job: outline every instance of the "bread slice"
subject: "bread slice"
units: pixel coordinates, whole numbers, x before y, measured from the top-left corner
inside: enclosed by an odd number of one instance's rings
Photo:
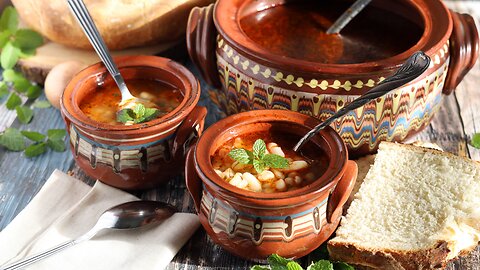
[[[373,269],[434,269],[443,268],[448,261],[475,248],[480,240],[480,164],[471,160],[436,150],[421,147],[384,142],[380,144],[374,163],[349,208],[336,233],[336,237],[329,241],[328,248],[330,255],[333,259]]]

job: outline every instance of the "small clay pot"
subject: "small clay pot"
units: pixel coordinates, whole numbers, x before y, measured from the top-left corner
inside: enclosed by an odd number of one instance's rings
[[[121,125],[111,125],[97,122],[89,118],[80,110],[79,105],[87,95],[106,84],[113,84],[112,79],[105,67],[101,62],[88,67],[77,74],[68,84],[61,99],[61,110],[70,138],[71,149],[78,166],[84,170],[86,174],[107,184],[119,188],[128,190],[153,188],[167,181],[182,170],[185,159],[186,150],[203,131],[206,108],[196,106],[200,96],[200,86],[195,77],[183,66],[169,59],[152,56],[129,56],[114,59],[125,79],[149,79],[158,80],[182,90],[184,98],[177,108],[160,118],[144,123],[129,126]]]
[[[383,14],[395,13],[416,25],[423,31],[417,41],[413,39],[407,50],[387,58],[358,63],[344,64],[328,64],[290,57],[272,52],[268,47],[263,47],[247,36],[240,23],[245,16],[281,5],[293,5],[303,1],[265,0],[220,0],[206,8],[195,8],[191,11],[187,31],[187,45],[191,59],[197,66],[208,83],[218,88],[216,100],[223,111],[228,115],[242,111],[258,109],[282,109],[296,111],[324,120],[342,107],[370,89],[394,72],[413,52],[421,50],[431,57],[432,63],[426,72],[417,79],[378,99],[346,115],[331,125],[342,137],[352,154],[359,155],[374,152],[381,141],[400,141],[418,132],[429,124],[434,114],[439,108],[444,94],[450,94],[473,66],[478,57],[479,41],[477,29],[472,16],[451,11],[439,0],[410,0],[372,1],[371,6],[382,10]],[[399,43],[406,35],[398,35]]]
[[[219,147],[229,140],[243,134],[268,131],[282,132],[293,135],[299,138],[311,128],[318,124],[319,120],[299,113],[279,110],[260,110],[237,114],[226,118],[209,127],[188,154],[185,172],[187,187],[194,201],[201,223],[213,241],[235,255],[249,259],[264,259],[273,253],[290,258],[296,258],[306,255],[327,240],[339,224],[343,206],[350,194],[357,176],[357,167],[355,162],[349,161],[346,146],[338,134],[329,126],[313,138],[310,147],[317,147],[327,156],[328,167],[324,174],[310,184],[296,190],[276,193],[258,193],[238,188],[222,180],[215,172],[211,162],[211,157]]]

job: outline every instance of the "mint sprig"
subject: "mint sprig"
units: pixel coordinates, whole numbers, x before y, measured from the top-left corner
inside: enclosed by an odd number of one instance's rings
[[[157,109],[153,108],[147,108],[142,104],[138,103],[140,104],[134,104],[136,105],[132,108],[127,108],[120,110],[117,114],[117,121],[123,123],[132,122],[135,124],[146,122],[155,119],[160,113],[161,112]]]
[[[251,270],[269,270],[267,269],[276,270],[305,270],[302,266],[293,260],[286,259],[276,254],[273,254],[268,257],[267,261],[268,261],[269,265],[255,265],[251,267]],[[306,270],[354,270],[354,267],[342,262],[332,262],[328,260],[320,260],[316,262],[309,265]]]
[[[287,159],[281,156],[274,154],[266,154],[266,146],[265,142],[261,139],[257,139],[254,143],[251,151],[241,148],[234,148],[229,152],[228,156],[242,164],[249,164],[253,165],[254,169],[259,173],[263,172],[267,167],[274,168],[286,168],[289,164]]]
[[[478,149],[480,149],[480,133],[475,133],[472,137],[471,141],[471,145]]]

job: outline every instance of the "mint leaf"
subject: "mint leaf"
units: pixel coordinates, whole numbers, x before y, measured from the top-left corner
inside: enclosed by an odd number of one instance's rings
[[[48,138],[51,140],[63,140],[66,135],[66,131],[63,129],[51,129],[47,131]]]
[[[27,97],[31,99],[35,99],[39,97],[42,93],[42,89],[38,86],[37,85],[33,85],[29,84],[31,85],[27,88]]]
[[[287,269],[290,270],[303,270],[303,269],[297,262],[293,261],[289,262],[287,264]]]
[[[43,38],[41,35],[34,31],[29,29],[20,29],[15,32],[14,38],[13,45],[19,48],[23,51],[24,50],[29,50],[34,49],[38,47],[43,44]]]
[[[264,162],[267,167],[276,168],[287,168],[289,164],[288,160],[285,158],[281,156],[274,154],[268,154],[264,156],[263,159]]]
[[[1,67],[4,69],[10,69],[14,67],[18,60],[19,59],[20,51],[19,49],[15,47],[9,42],[7,42],[1,51],[0,60]]]
[[[38,142],[43,142],[46,137],[46,136],[40,133],[32,131],[21,131],[21,134],[27,138],[33,141]]]
[[[0,48],[3,48],[5,45],[7,41],[8,43],[11,34],[10,31],[6,30],[1,32],[0,33]]]
[[[271,254],[267,259],[267,260],[273,270],[274,268],[281,269],[287,269],[287,264],[292,261],[287,259],[286,259],[276,254]]]
[[[137,103],[139,104],[136,104],[133,108],[133,113],[135,114],[135,118],[140,119],[138,118],[142,118],[145,114],[145,108],[143,104]]]
[[[156,118],[160,113],[161,112],[157,109],[153,108],[145,108],[144,115],[143,114],[144,122],[152,120]]]
[[[250,270],[270,270],[271,268],[267,266],[255,265],[251,267]]]
[[[7,128],[4,132],[4,133],[0,135],[0,145],[2,145],[11,151],[21,151],[25,149],[25,141],[22,135],[18,129],[12,128]]]
[[[13,82],[16,80],[23,78],[23,75],[19,72],[17,72],[12,69],[5,69],[2,74],[3,78],[3,80],[9,82]]]
[[[480,149],[480,133],[475,133],[472,137],[471,141],[471,145],[475,147],[476,148]]]
[[[4,83],[6,82],[0,81],[0,99],[1,99],[9,94],[8,86]]]
[[[33,110],[28,107],[24,106],[17,106],[15,107],[17,114],[17,116],[20,122],[24,124],[29,124],[33,117]]]
[[[336,270],[354,270],[356,269],[352,266],[346,263],[342,262],[334,262],[333,264],[333,268]]]
[[[14,89],[18,92],[23,93],[28,92],[29,89],[32,85],[29,80],[23,77],[15,80],[13,82]],[[30,95],[34,96],[36,94],[34,93]],[[41,92],[40,93],[41,95]]]
[[[260,139],[258,139],[254,142],[253,147],[253,152],[254,156],[260,159],[262,159],[265,154],[266,149],[266,145],[264,141]]]
[[[37,100],[31,105],[35,108],[43,109],[51,107],[51,103],[50,105],[49,101],[45,100]]]
[[[26,156],[31,158],[32,157],[38,156],[46,152],[47,149],[46,144],[45,142],[41,142],[43,143],[33,144],[29,146],[25,149],[25,154]]]
[[[129,121],[134,121],[135,117],[135,115],[132,109],[128,108],[124,109],[123,109],[118,112],[117,113],[117,119],[116,117],[117,122],[125,123]]]
[[[35,55],[36,51],[36,49],[22,49],[19,54],[20,58],[27,58],[32,56]]]
[[[253,165],[254,169],[258,172],[256,173],[260,173],[264,171],[266,167],[265,162],[264,164],[263,160],[255,159],[253,161]]]
[[[320,260],[315,263],[313,263],[306,269],[309,270],[334,270],[333,265],[330,261],[326,260]]]
[[[252,161],[248,152],[250,152],[250,151],[243,149],[233,149],[229,152],[228,156],[233,159],[237,161],[242,164],[250,164]]]
[[[14,7],[10,6],[7,6],[3,11],[0,18],[0,31],[3,31],[8,30],[12,32],[16,32],[18,25],[18,16],[17,12]]]
[[[57,140],[48,139],[47,141],[47,145],[54,151],[59,152],[64,152],[66,149],[64,141],[59,139]]]
[[[22,101],[20,97],[15,93],[11,93],[9,97],[6,102],[6,106],[8,110],[12,110],[19,105],[23,104],[22,103]]]

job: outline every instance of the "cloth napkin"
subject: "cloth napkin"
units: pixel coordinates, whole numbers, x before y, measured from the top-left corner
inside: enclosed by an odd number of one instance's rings
[[[81,235],[93,227],[100,215],[107,209],[118,204],[139,199],[132,195],[97,181],[93,188],[83,182],[56,170],[26,208],[0,233],[0,265],[9,264],[27,256],[40,252]],[[50,257],[31,265],[26,269],[140,269],[144,270],[153,269],[162,269],[166,267],[178,251],[199,227],[198,217],[194,214],[182,213],[177,213],[157,225],[133,230],[104,230],[90,240],[78,244]]]

